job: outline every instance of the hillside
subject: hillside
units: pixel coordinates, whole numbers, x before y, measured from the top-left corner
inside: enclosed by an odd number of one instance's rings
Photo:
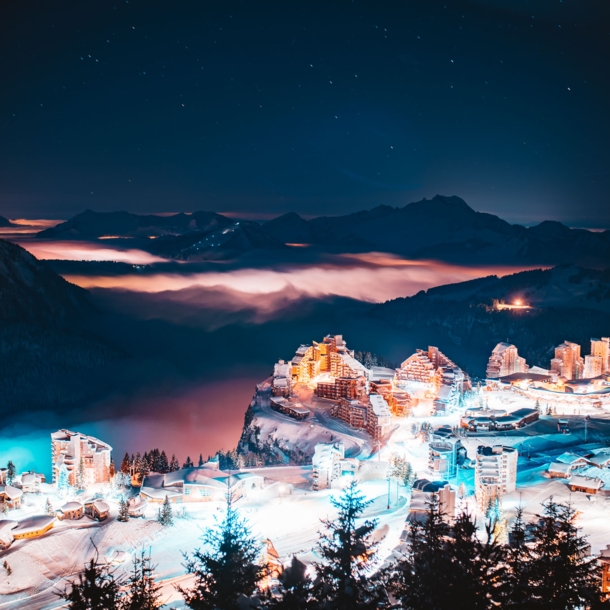
[[[155,240],[149,249],[152,253],[174,259],[188,261],[222,260],[236,257],[255,250],[281,250],[286,248],[285,244],[266,233],[258,223],[249,221],[239,221],[213,231],[195,232],[176,237],[163,237]]]
[[[21,247],[0,239],[0,321],[5,324],[12,322],[29,322],[56,327],[64,324],[68,319],[81,313],[89,307],[85,291],[69,283]]]
[[[437,287],[410,297],[397,299],[374,306],[368,314],[372,317],[417,333],[422,333],[451,353],[460,353],[468,361],[463,363],[474,376],[483,376],[487,357],[497,342],[504,341],[514,343],[530,364],[548,367],[553,347],[566,339],[582,344],[584,354],[588,353],[589,339],[594,336],[607,336],[610,331],[610,269],[599,271],[570,266],[561,266],[550,269],[527,271],[500,278],[492,276],[466,282]],[[513,303],[518,300],[531,305],[531,310],[499,310],[493,303],[498,302]]]
[[[11,227],[16,226],[11,221],[6,218],[2,216],[0,216],[0,228]]]
[[[94,313],[85,291],[67,282],[48,267],[20,247],[0,239],[0,416],[7,422],[9,414],[32,413],[40,410],[69,408],[97,396],[103,390],[97,383],[97,373],[105,365],[123,358],[124,354],[98,337],[82,331],[78,323]]]

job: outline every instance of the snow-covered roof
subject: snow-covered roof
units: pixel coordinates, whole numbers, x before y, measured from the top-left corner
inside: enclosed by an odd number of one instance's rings
[[[93,505],[96,510],[100,513],[108,512],[110,508],[108,504],[103,501],[98,499],[93,502]]]
[[[182,495],[180,491],[176,491],[171,489],[161,488],[156,488],[141,486],[141,494],[144,494],[154,499],[159,499],[163,500],[166,496],[169,498],[179,497]]]
[[[62,429],[58,431],[50,434],[53,441],[70,441],[75,436],[80,437],[88,442],[89,444],[94,446],[96,452],[111,451],[112,447],[106,443],[94,437],[83,434],[78,432],[74,432],[66,429]]]
[[[569,464],[557,462],[552,462],[548,468],[548,472],[557,474],[568,475],[572,466]]]
[[[370,394],[369,397],[373,411],[378,417],[390,416],[390,412],[388,404],[383,396],[379,394]]]
[[[574,486],[592,489],[600,489],[604,484],[602,480],[598,478],[593,478],[576,475],[571,477],[569,484],[570,486]]]
[[[21,484],[24,485],[30,485],[35,484],[41,480],[39,475],[38,475],[34,473],[24,473],[21,477]]]
[[[10,485],[0,485],[0,495],[5,495],[10,500],[15,500],[21,497],[23,494],[22,490],[19,489]]]
[[[365,366],[353,357],[348,353],[340,352],[339,355],[343,360],[345,364],[355,371],[367,375],[368,371]]]
[[[83,505],[79,502],[75,501],[70,501],[72,502],[68,502],[61,507],[61,512],[70,512],[79,510],[83,509]]]
[[[38,515],[36,516],[32,516],[19,522],[17,527],[13,531],[13,535],[24,534],[30,533],[41,529],[45,529],[55,521],[55,517],[46,515]]]
[[[587,460],[596,466],[601,467],[610,465],[610,453],[606,452],[600,452]]]
[[[583,457],[571,452],[565,452],[557,457],[555,461],[571,465],[577,462],[587,463],[587,460]]]

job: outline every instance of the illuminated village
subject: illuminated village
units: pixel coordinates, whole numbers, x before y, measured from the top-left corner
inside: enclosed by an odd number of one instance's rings
[[[436,347],[416,350],[397,369],[363,365],[341,335],[328,335],[318,342],[299,346],[290,360],[278,360],[270,377],[258,384],[247,413],[236,468],[222,468],[219,456],[182,465],[157,454],[142,468],[131,459],[112,459],[112,448],[101,440],[64,429],[51,433],[52,478],[36,472],[18,472],[13,464],[0,470],[0,562],[6,560],[12,574],[0,583],[1,599],[17,602],[35,595],[42,607],[53,598],[52,589],[66,577],[62,566],[82,563],[90,544],[118,570],[143,545],[150,547],[169,600],[177,595],[172,585],[186,578],[180,553],[194,548],[202,529],[214,523],[229,491],[270,557],[280,565],[296,555],[306,565],[316,561],[315,543],[321,520],[332,514],[331,500],[353,478],[372,502],[366,515],[377,518],[380,562],[404,550],[408,523],[422,516],[431,497],[436,497],[449,520],[468,508],[481,528],[490,509],[500,513],[500,526],[505,536],[519,506],[531,518],[550,497],[570,501],[577,511],[579,525],[590,540],[592,554],[607,558],[610,538],[606,520],[610,503],[610,338],[592,339],[588,355],[581,355],[581,346],[567,341],[556,347],[548,369],[528,365],[514,344],[498,343],[489,358],[485,380],[476,381]],[[275,461],[245,466],[263,440],[273,449]],[[291,457],[297,448],[303,458],[296,464]],[[604,586],[608,586],[609,566],[606,562]],[[27,569],[33,561],[40,567],[35,572]]]

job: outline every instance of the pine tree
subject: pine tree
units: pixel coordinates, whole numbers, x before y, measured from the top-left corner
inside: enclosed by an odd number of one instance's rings
[[[131,461],[128,453],[126,452],[121,464],[120,470],[123,474],[130,475],[131,471]]]
[[[132,466],[132,474],[136,476],[141,483],[140,475],[140,471],[141,472],[143,468],[142,459],[139,452],[137,452],[135,458],[133,459]]]
[[[140,555],[134,558],[132,572],[128,579],[127,588],[127,598],[123,604],[121,610],[157,610],[163,605],[161,601],[161,586],[155,582],[154,571],[156,566],[152,566],[151,562],[150,551],[148,555],[143,549]]]
[[[369,577],[376,555],[376,546],[367,539],[377,526],[377,520],[365,520],[361,525],[357,523],[365,509],[371,504],[360,491],[356,482],[352,480],[344,489],[340,497],[330,500],[339,513],[335,519],[322,521],[327,531],[322,533],[317,549],[324,562],[314,564],[318,576],[314,584],[316,600],[323,608],[354,609],[376,608],[381,597],[381,590]]]
[[[51,503],[49,498],[47,498],[45,503],[45,507],[44,511],[46,515],[51,516],[55,515],[55,511],[54,511]]]
[[[85,490],[85,472],[84,461],[82,457],[80,457],[76,478],[76,488],[80,491]]]
[[[7,477],[7,483],[11,486],[13,482],[16,475],[16,468],[14,464],[10,459],[7,464],[7,471],[6,475]]]
[[[531,596],[529,578],[529,563],[531,559],[530,549],[526,543],[526,534],[525,523],[523,519],[523,510],[520,505],[517,510],[517,514],[509,533],[509,544],[506,549],[506,583],[501,608],[526,609]]]
[[[125,522],[129,521],[130,517],[129,510],[129,506],[127,500],[122,496],[119,505],[119,513],[116,519],[121,522]]]
[[[412,489],[415,477],[415,474],[412,466],[410,462],[406,462],[404,476],[403,480],[403,484],[408,490]]]
[[[180,469],[179,463],[175,456],[175,454],[173,454],[170,462],[169,469],[170,472],[174,472]]]
[[[157,516],[157,520],[161,525],[166,526],[173,526],[173,513],[170,501],[168,496],[166,494],[164,501],[162,505],[158,510]]]
[[[145,477],[150,473],[150,469],[149,464],[147,459],[141,459],[139,463],[139,467],[137,471],[138,479],[141,483]]]
[[[59,467],[58,477],[58,481],[57,485],[58,491],[61,496],[65,495],[68,491],[70,487],[69,477],[67,469],[63,465]]]
[[[204,463],[204,462],[202,454],[200,454],[198,464],[199,467],[202,467]]]
[[[167,457],[165,451],[162,451],[159,458],[159,472],[164,473],[170,472],[169,471],[169,465]]]
[[[193,589],[177,588],[184,598],[186,605],[194,610],[238,610],[238,600],[242,597],[251,597],[264,573],[264,569],[255,563],[261,549],[253,537],[247,524],[239,515],[233,504],[233,499],[230,492],[227,496],[227,509],[224,519],[214,528],[208,528],[203,537],[203,541],[210,550],[196,550],[192,556],[186,558],[186,567],[188,572],[194,575],[195,581]]]
[[[182,468],[184,469],[189,468],[193,468],[194,466],[194,464],[191,459],[190,456],[187,456],[186,462],[183,464]]]
[[[494,524],[490,521],[486,525],[487,539],[485,543],[478,539],[476,524],[468,513],[461,513],[451,529],[453,535],[447,540],[446,552],[451,561],[444,585],[452,592],[453,604],[446,609],[467,610],[487,610],[498,606],[503,593],[504,549],[495,539],[493,534]]]
[[[273,608],[278,608],[282,610],[304,610],[313,609],[315,605],[315,601],[312,596],[313,594],[313,583],[306,573],[307,569],[306,565],[293,556],[290,566],[281,573],[278,578],[280,582],[281,594],[279,598],[273,599],[269,602],[268,607]]]
[[[449,588],[445,586],[446,579],[451,572],[451,560],[446,551],[450,529],[443,516],[437,494],[433,494],[428,504],[425,516],[412,522],[410,526],[410,537],[407,554],[385,574],[389,589],[398,600],[404,610],[438,610],[452,607],[454,601]]]
[[[570,504],[556,504],[551,497],[545,505],[543,515],[537,515],[539,520],[533,527],[533,542],[531,546],[531,560],[528,564],[528,574],[531,596],[537,608],[545,610],[574,610],[599,602],[599,571],[595,558],[590,557],[590,550],[586,538],[580,534],[574,523],[576,512]]]
[[[123,583],[120,579],[116,579],[114,573],[107,565],[99,563],[99,557],[96,552],[95,558],[90,561],[79,576],[78,581],[73,582],[62,592],[57,595],[68,603],[67,607],[73,610],[121,610],[121,596],[120,591]]]

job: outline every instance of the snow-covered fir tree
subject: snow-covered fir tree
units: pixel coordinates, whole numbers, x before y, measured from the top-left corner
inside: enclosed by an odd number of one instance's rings
[[[59,495],[63,497],[69,492],[70,488],[70,484],[68,471],[63,464],[58,470],[58,474],[57,487]]]
[[[151,562],[150,550],[148,555],[143,549],[140,554],[134,557],[132,571],[128,579],[126,589],[126,598],[123,602],[120,610],[157,610],[163,605],[161,593],[161,586],[155,581],[154,574],[155,567]]]
[[[81,491],[85,489],[85,472],[84,461],[82,456],[79,461],[76,477],[76,486],[75,484],[77,490]]]
[[[44,510],[45,514],[49,516],[53,516],[55,513],[49,498],[47,498],[45,503],[45,507]]]
[[[264,575],[264,569],[256,563],[260,553],[260,546],[253,537],[247,524],[238,514],[231,494],[227,494],[227,506],[224,519],[213,528],[206,530],[202,539],[205,544],[205,550],[196,550],[193,555],[187,558],[186,567],[188,572],[194,575],[194,585],[190,588],[178,587],[188,607],[194,610],[238,610],[238,600],[243,597],[248,598],[253,595],[258,584]]]
[[[122,496],[119,503],[119,514],[118,512],[117,520],[121,522],[126,522],[130,520],[129,507],[128,502],[124,496]]]
[[[166,495],[163,503],[161,507],[159,507],[157,515],[157,520],[161,525],[166,526],[173,526],[173,513],[170,501],[168,496]]]
[[[169,465],[169,470],[170,472],[174,472],[180,469],[180,466],[178,461],[176,458],[175,454],[173,454]]]
[[[315,564],[317,578],[314,584],[314,596],[320,607],[360,610],[378,608],[384,593],[375,581],[370,578],[376,557],[377,543],[372,542],[370,537],[377,525],[377,520],[362,520],[362,514],[371,503],[361,492],[353,479],[344,489],[340,497],[331,499],[332,504],[338,511],[337,518],[324,520],[325,531],[321,533],[317,549],[322,561]]]
[[[16,468],[14,464],[10,459],[7,464],[6,480],[9,485],[13,485],[12,484],[16,475]]]

